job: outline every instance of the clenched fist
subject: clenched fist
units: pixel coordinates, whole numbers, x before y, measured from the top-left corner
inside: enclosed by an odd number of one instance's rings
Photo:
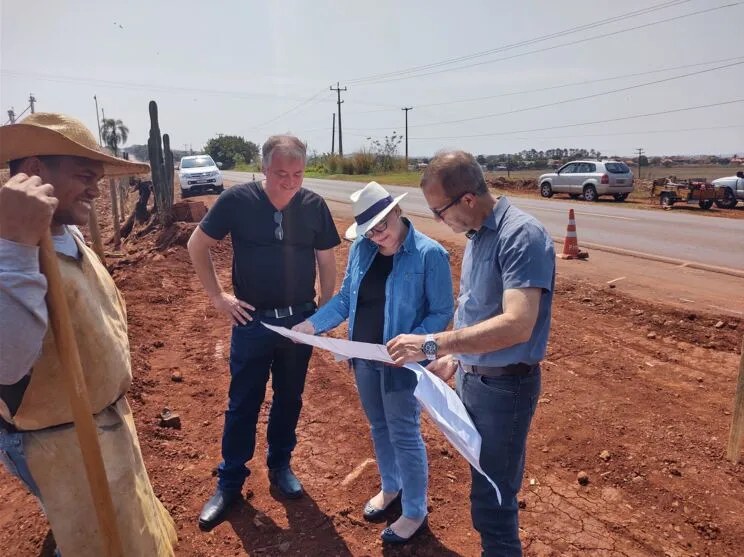
[[[59,201],[54,196],[54,189],[52,185],[43,183],[39,176],[29,176],[21,173],[14,176],[0,189],[0,238],[31,246],[39,245],[42,238],[50,229],[51,221]]]

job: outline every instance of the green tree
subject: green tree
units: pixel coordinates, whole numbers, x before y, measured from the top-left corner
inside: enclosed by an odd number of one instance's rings
[[[118,156],[119,146],[125,144],[128,139],[129,129],[125,126],[121,120],[115,119],[103,119],[101,127],[101,135],[104,142],[112,151],[115,156]]]
[[[241,162],[250,163],[254,162],[258,157],[259,149],[257,145],[250,141],[246,141],[243,137],[239,136],[220,135],[209,140],[206,145],[204,150],[217,162],[221,162],[224,169],[230,169]]]
[[[397,151],[399,146],[403,139],[403,136],[394,131],[391,136],[385,136],[383,140],[368,138],[371,142],[371,150],[377,157],[377,161],[381,171],[386,172],[390,172],[395,168],[396,164]]]

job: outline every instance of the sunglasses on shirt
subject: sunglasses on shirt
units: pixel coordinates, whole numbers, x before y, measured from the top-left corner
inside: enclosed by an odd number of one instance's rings
[[[277,226],[274,232],[275,238],[280,241],[284,240],[283,239],[284,233],[282,225],[283,219],[283,214],[277,210],[274,214],[274,221]]]

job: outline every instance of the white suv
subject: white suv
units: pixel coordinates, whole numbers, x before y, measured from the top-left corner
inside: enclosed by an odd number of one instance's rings
[[[596,201],[601,195],[612,195],[616,201],[625,201],[633,189],[634,178],[631,170],[625,163],[614,161],[593,161],[573,161],[566,164],[553,173],[543,174],[538,181],[542,197],[550,198],[556,193],[567,193],[573,198],[581,197],[587,201]]]
[[[179,166],[179,173],[181,192],[183,198],[210,190],[220,193],[224,190],[222,173],[210,155],[182,156]]]

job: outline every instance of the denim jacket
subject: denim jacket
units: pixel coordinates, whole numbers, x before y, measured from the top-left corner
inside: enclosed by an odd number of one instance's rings
[[[448,253],[440,244],[414,229],[413,224],[404,218],[409,228],[408,234],[393,259],[393,267],[386,281],[385,294],[385,314],[383,340],[387,342],[400,334],[425,334],[443,331],[453,317],[454,307],[452,278]],[[378,246],[368,238],[360,237],[351,245],[345,276],[339,292],[310,318],[317,334],[329,331],[349,319],[348,336],[352,339],[360,284],[378,252]],[[388,380],[388,376],[401,377],[414,374],[407,370],[396,369],[393,373],[386,369],[386,390],[398,390],[410,384],[410,377],[402,382],[393,379],[394,385]]]

